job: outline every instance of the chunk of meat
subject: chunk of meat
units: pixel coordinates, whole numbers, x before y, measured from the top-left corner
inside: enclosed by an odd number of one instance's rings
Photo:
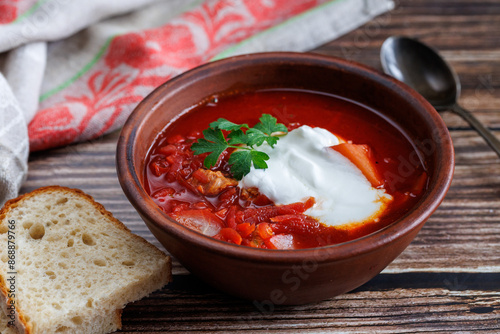
[[[250,188],[243,188],[241,192],[241,198],[245,200],[249,201],[258,206],[263,206],[273,204],[273,202],[266,196],[258,191],[258,188],[252,187]]]
[[[229,187],[238,185],[238,181],[234,179],[226,177],[219,171],[212,171],[204,168],[200,168],[194,172],[187,182],[194,187],[197,191],[203,195],[212,196],[216,196]]]

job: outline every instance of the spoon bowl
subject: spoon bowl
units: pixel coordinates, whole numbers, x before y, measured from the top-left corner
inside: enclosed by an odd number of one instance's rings
[[[460,83],[459,78],[450,65],[433,49],[417,40],[402,36],[391,36],[383,44],[380,51],[381,62],[384,72],[407,84],[418,92],[432,104],[436,110],[441,111],[449,110],[459,115],[471,125],[486,141],[497,154],[500,158],[500,141],[475,117],[468,111],[460,106],[457,102],[460,94]]]
[[[382,64],[384,71],[399,80],[406,83],[415,89],[423,96],[438,110],[445,110],[450,108],[456,101],[460,93],[460,85],[458,77],[451,67],[447,64],[445,60],[439,56],[436,51],[425,45],[415,40],[405,37],[390,37],[383,44],[381,53],[382,57]]]

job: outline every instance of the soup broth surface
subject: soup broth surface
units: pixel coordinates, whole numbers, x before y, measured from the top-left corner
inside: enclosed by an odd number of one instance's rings
[[[403,131],[376,111],[351,101],[331,95],[301,90],[271,89],[214,96],[186,111],[164,128],[152,145],[147,157],[144,173],[146,189],[157,205],[181,224],[217,239],[246,246],[273,249],[293,249],[317,247],[349,241],[382,229],[403,215],[416,204],[427,187],[427,176],[424,165],[413,145]],[[230,151],[223,153],[217,164],[208,173],[203,164],[204,155],[194,155],[190,146],[203,136],[202,132],[213,122],[220,118],[224,118],[234,123],[254,126],[263,114],[270,114],[291,131],[305,125],[310,127],[326,129],[347,144],[360,145],[369,148],[369,163],[380,177],[381,184],[373,188],[384,192],[390,199],[382,212],[366,220],[330,225],[308,216],[306,211],[315,204],[314,200],[306,197],[298,203],[276,204],[257,189],[246,189],[232,177],[228,159]],[[219,178],[223,186],[214,190],[208,186],[211,176]],[[339,188],[339,195],[350,190]]]

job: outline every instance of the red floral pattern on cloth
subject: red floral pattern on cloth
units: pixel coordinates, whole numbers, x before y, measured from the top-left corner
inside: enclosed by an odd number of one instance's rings
[[[161,27],[118,36],[112,40],[106,53],[91,69],[68,87],[41,102],[40,110],[29,125],[30,149],[34,151],[46,149],[79,141],[92,139],[121,127],[136,104],[156,87],[175,75],[208,61],[226,48],[322,3],[327,0],[208,0],[201,5],[183,14]]]
[[[6,1],[2,1],[1,3],[0,1],[0,24],[2,24],[9,23],[15,20],[17,16],[17,8],[15,4],[11,4]]]
[[[28,9],[36,3],[36,0],[0,0],[0,24],[7,24],[12,22],[16,20],[18,16],[25,12]]]

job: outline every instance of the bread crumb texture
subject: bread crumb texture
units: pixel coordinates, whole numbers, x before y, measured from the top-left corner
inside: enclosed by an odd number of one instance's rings
[[[7,247],[9,222],[15,221],[15,246],[16,294],[15,303],[19,317],[17,327],[26,333],[108,333],[121,327],[120,312],[127,303],[140,299],[165,285],[171,278],[170,258],[140,237],[133,234],[99,204],[93,201],[91,197],[77,190],[59,187],[46,187],[7,203],[0,213],[1,285],[7,286],[6,278],[9,272]],[[3,308],[6,313],[6,304],[4,299]],[[7,293],[3,287],[2,294]]]

